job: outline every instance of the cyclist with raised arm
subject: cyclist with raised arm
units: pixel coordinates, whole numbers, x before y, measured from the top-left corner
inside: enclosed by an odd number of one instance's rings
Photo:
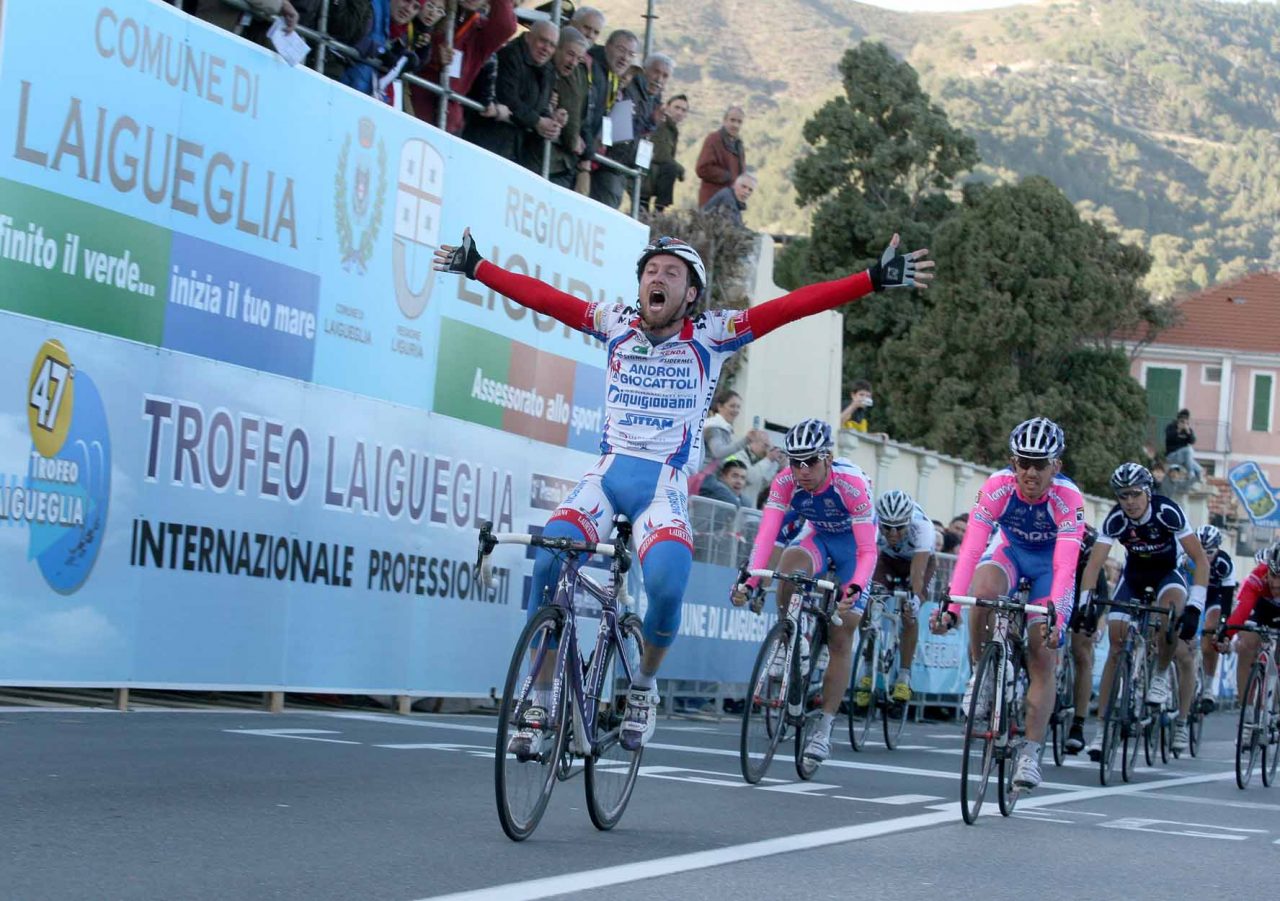
[[[1219,655],[1214,637],[1219,627],[1231,614],[1235,593],[1238,586],[1233,558],[1221,547],[1223,539],[1221,531],[1213,525],[1204,525],[1197,531],[1197,535],[1209,561],[1209,574],[1201,639],[1201,646],[1206,684],[1211,684],[1216,675]],[[1209,694],[1205,694],[1203,714],[1216,710],[1216,700]],[[1194,575],[1194,564],[1188,556],[1183,563],[1188,574]]]
[[[1261,646],[1261,637],[1254,633],[1238,632],[1229,642],[1224,635],[1231,627],[1249,623],[1265,627],[1280,628],[1280,541],[1264,549],[1262,553],[1263,561],[1253,569],[1243,582],[1234,608],[1217,634],[1218,650],[1229,654],[1233,646],[1238,654],[1237,669],[1237,698],[1243,698],[1249,674]]]
[[[823,420],[807,419],[793,426],[785,436],[785,451],[790,463],[773,480],[753,546],[750,569],[766,568],[776,537],[791,510],[805,519],[805,525],[783,554],[777,571],[822,575],[830,565],[834,567],[836,580],[842,587],[838,608],[843,621],[828,631],[829,661],[822,684],[823,712],[820,727],[811,734],[802,755],[820,763],[830,755],[830,731],[850,678],[854,633],[866,604],[859,587],[867,585],[876,564],[876,545],[871,481],[859,467],[844,458],[832,460],[832,428]],[[731,602],[740,607],[760,580],[751,576],[744,585],[735,585],[731,591]],[[785,581],[778,586],[777,598],[780,614],[784,616],[795,587]]]
[[[1209,566],[1205,553],[1179,505],[1163,495],[1153,494],[1154,478],[1144,466],[1126,461],[1114,471],[1109,481],[1118,501],[1106,517],[1084,573],[1083,583],[1088,586],[1102,568],[1113,544],[1120,543],[1127,552],[1123,574],[1113,596],[1116,602],[1140,602],[1147,587],[1154,590],[1156,604],[1169,610],[1179,627],[1174,640],[1166,641],[1167,629],[1159,630],[1156,668],[1148,687],[1146,703],[1164,705],[1169,695],[1168,665],[1176,656],[1180,680],[1179,713],[1174,725],[1171,747],[1180,753],[1188,743],[1187,719],[1194,691],[1193,661],[1187,643],[1195,638],[1205,602]],[[1124,647],[1130,614],[1113,608],[1108,617],[1110,646],[1100,685],[1099,722],[1105,722],[1106,704],[1116,664]],[[1195,564],[1195,583],[1188,593],[1187,584],[1177,565],[1180,546]],[[1102,728],[1097,730],[1087,752],[1094,761],[1102,757]]]
[[[911,701],[910,673],[918,640],[918,611],[927,598],[936,569],[935,547],[936,533],[931,520],[909,494],[899,489],[893,489],[879,496],[876,503],[878,557],[872,581],[882,585],[891,577],[907,581],[911,594],[901,610],[900,677],[892,689],[891,698],[896,705]],[[856,689],[855,704],[864,708],[870,701],[871,677],[867,675]]]
[[[1055,606],[1056,618],[1052,634],[1044,614],[1028,614],[1026,741],[1022,745],[1014,770],[1014,784],[1029,791],[1041,783],[1039,755],[1054,707],[1056,659],[1072,609],[1080,538],[1084,528],[1084,499],[1076,485],[1061,473],[1065,437],[1061,428],[1049,418],[1037,417],[1019,424],[1009,436],[1010,466],[991,475],[980,490],[958,553],[948,594],[991,600],[1012,593],[1024,577],[1031,582],[1030,603]],[[973,663],[991,633],[992,611],[974,606],[969,623],[970,658]],[[931,621],[931,630],[940,635],[959,623],[959,604],[938,609]],[[972,692],[972,679],[965,694]]]
[[[692,245],[672,237],[659,237],[644,248],[637,262],[638,298],[634,305],[588,302],[534,278],[509,271],[481,258],[468,228],[459,246],[441,245],[435,253],[434,269],[474,278],[508,298],[604,342],[607,356],[604,430],[600,458],[550,517],[543,535],[596,542],[618,512],[630,518],[647,596],[643,655],[629,693],[619,743],[633,751],[649,740],[655,730],[656,680],[661,662],[678,631],[682,599],[692,565],[693,547],[687,512],[687,478],[701,464],[703,424],[726,356],[786,324],[887,288],[926,286],[933,263],[922,259],[928,251],[897,252],[898,235],[870,269],[842,279],[813,284],[747,310],[697,311],[708,282],[703,261]],[[554,553],[537,551],[529,607],[530,615],[547,600],[561,568]],[[547,720],[545,706],[530,705],[514,741],[540,740]]]
[[[1110,593],[1104,570],[1100,570],[1091,588],[1091,601],[1082,590],[1084,573],[1098,533],[1091,525],[1085,524],[1076,571],[1075,603],[1069,624],[1070,636],[1070,650],[1074,665],[1074,716],[1065,745],[1067,753],[1076,754],[1085,747],[1083,731],[1092,691],[1092,674],[1095,646],[1100,637],[1099,622],[1102,607]]]

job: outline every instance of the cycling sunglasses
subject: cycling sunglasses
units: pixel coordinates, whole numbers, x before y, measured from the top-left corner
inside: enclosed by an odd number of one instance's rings
[[[1126,500],[1135,499],[1146,494],[1142,489],[1124,489],[1115,493],[1118,500]]]
[[[1047,458],[1028,458],[1019,456],[1014,458],[1014,467],[1020,470],[1032,470],[1041,471],[1049,467],[1053,461]]]
[[[790,464],[794,468],[807,469],[818,464],[822,460],[826,459],[827,455],[823,454],[816,454],[803,457],[788,457]]]

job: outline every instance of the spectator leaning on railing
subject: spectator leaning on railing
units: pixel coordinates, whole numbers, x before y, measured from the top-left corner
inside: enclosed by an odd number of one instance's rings
[[[551,111],[550,102],[557,76],[550,62],[557,49],[559,30],[551,21],[543,20],[532,24],[522,38],[512,42],[499,51],[496,102],[510,108],[510,122],[505,122],[479,117],[473,120],[464,134],[464,138],[499,155],[537,171],[541,169],[543,139],[556,140],[563,126]]]
[[[556,91],[556,114],[563,112],[562,132],[552,146],[549,177],[552,182],[567,188],[573,189],[586,149],[586,144],[582,134],[582,127],[587,101],[587,71],[581,63],[586,57],[591,42],[576,28],[570,24],[562,29],[553,65],[557,73]]]
[[[589,101],[585,134],[588,151],[602,153],[607,149],[603,143],[604,118],[609,114],[618,98],[622,79],[639,47],[639,40],[633,32],[620,29],[612,32],[604,45],[590,48],[588,67]],[[601,180],[605,168],[597,162],[591,172],[590,195],[596,200],[598,190],[603,191],[608,179]],[[617,187],[618,202],[621,198],[621,188]],[[603,186],[597,190],[597,182]]]
[[[220,0],[188,0],[174,4],[200,19],[223,29],[241,34],[241,21],[245,12]],[[272,19],[279,15],[284,19],[286,28],[291,31],[299,22],[299,12],[289,0],[245,0],[251,15],[265,19]],[[245,33],[245,37],[258,41],[259,35]],[[252,26],[246,32],[259,30]],[[265,28],[260,32],[265,35]]]
[[[516,20],[512,0],[489,0],[487,16],[481,13],[486,0],[459,0],[454,32],[453,50],[462,55],[459,75],[450,79],[451,90],[467,96],[484,64],[516,32]],[[432,125],[436,125],[440,99],[434,92],[416,86],[410,91],[415,115]],[[461,134],[465,125],[464,110],[460,104],[450,103],[446,129],[453,134]],[[432,53],[432,59],[421,73],[424,79],[439,84],[443,67],[447,65],[441,53]],[[499,111],[495,108],[488,111],[490,117],[497,117]],[[443,42],[443,30],[437,29],[439,42]]]

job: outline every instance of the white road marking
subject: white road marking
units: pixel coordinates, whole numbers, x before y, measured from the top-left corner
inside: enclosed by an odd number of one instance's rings
[[[573,892],[585,891],[775,855],[845,843],[959,821],[959,804],[954,802],[936,812],[780,837],[750,843],[513,883],[421,899],[417,901],[506,901],[517,898],[527,901]],[[1184,785],[1233,779],[1234,773],[1222,773],[1076,791],[1019,800],[1021,810],[1067,804],[1113,795],[1131,794]],[[996,805],[990,804],[991,816],[999,816]]]
[[[1125,817],[1097,825],[1103,828],[1220,840],[1243,841],[1247,840],[1250,834],[1266,834],[1267,830],[1261,829],[1242,828],[1134,817]],[[1171,827],[1191,827],[1187,829],[1169,828]]]
[[[311,741],[349,745],[359,745],[364,743],[357,741],[315,737],[322,735],[331,735],[342,734],[334,730],[298,729],[228,729],[223,731],[230,733],[253,735],[268,737],[286,738]]]
[[[915,794],[903,794],[876,798],[868,798],[836,795],[832,797],[841,799],[894,806],[903,806],[943,800],[939,797]]]
[[[1229,807],[1242,809],[1280,811],[1280,804],[1272,804],[1260,802],[1226,800],[1189,795],[1173,794],[1148,795],[1147,800],[1156,800],[1198,804],[1216,807]]]

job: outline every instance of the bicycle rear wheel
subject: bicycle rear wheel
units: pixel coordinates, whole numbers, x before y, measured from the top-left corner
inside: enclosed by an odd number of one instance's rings
[[[1242,699],[1238,723],[1235,764],[1236,783],[1242,791],[1248,786],[1259,755],[1261,744],[1265,737],[1262,733],[1263,723],[1263,700],[1264,688],[1262,667],[1256,663],[1251,670]]]
[[[618,632],[621,644],[610,642],[604,647],[603,674],[599,695],[595,700],[596,718],[595,733],[590,742],[591,752],[585,762],[585,788],[588,811],[592,823],[600,830],[610,830],[621,818],[633,791],[643,750],[629,751],[622,746],[619,739],[630,682],[629,673],[638,673],[643,646],[642,621],[635,614],[626,614],[618,622]]]
[[[791,675],[789,654],[791,642],[790,622],[784,619],[777,622],[769,631],[757,655],[744,705],[740,738],[740,764],[744,780],[750,784],[757,784],[769,767],[777,747],[787,728],[786,719],[787,696]]]
[[[876,683],[878,632],[871,627],[862,631],[854,653],[848,701],[850,741],[853,751],[861,751],[866,747],[871,726],[876,716],[878,708]],[[861,690],[867,693],[867,703],[861,706],[857,705],[857,695]]]
[[[993,643],[988,643],[974,672],[973,690],[967,715],[963,744],[960,793],[964,822],[971,825],[976,822],[985,796],[995,756],[997,710],[996,705],[997,686],[1000,675],[1000,649]]]
[[[1055,709],[1052,719],[1053,760],[1056,766],[1063,766],[1067,753],[1065,745],[1069,736],[1074,700],[1074,662],[1069,649],[1064,654],[1063,666],[1059,667],[1056,683],[1057,688]]]
[[[1100,784],[1106,786],[1113,783],[1116,753],[1124,743],[1124,734],[1127,730],[1129,684],[1131,680],[1131,661],[1128,653],[1122,653],[1117,660],[1113,679],[1107,702],[1106,715],[1102,724],[1103,732],[1102,752],[1100,760]]]
[[[499,713],[495,757],[495,784],[498,813],[503,830],[512,841],[523,841],[536,829],[554,788],[568,727],[568,691],[562,691],[555,710],[548,710],[549,728],[542,733],[539,746],[531,749],[535,753],[518,756],[508,750],[512,734],[519,729],[519,719],[529,706],[534,676],[542,667],[556,667],[558,653],[568,652],[560,639],[564,632],[564,613],[559,607],[544,607],[535,613],[523,630],[511,658]]]
[[[910,701],[899,702],[892,699],[892,690],[902,676],[900,645],[895,642],[893,648],[881,653],[882,658],[891,655],[891,659],[884,668],[884,690],[887,695],[881,716],[886,747],[891,750],[897,747],[909,715]]]
[[[1278,765],[1280,761],[1280,687],[1272,686],[1270,711],[1263,716],[1265,735],[1262,751],[1261,771],[1264,786],[1270,787],[1275,784]]]

